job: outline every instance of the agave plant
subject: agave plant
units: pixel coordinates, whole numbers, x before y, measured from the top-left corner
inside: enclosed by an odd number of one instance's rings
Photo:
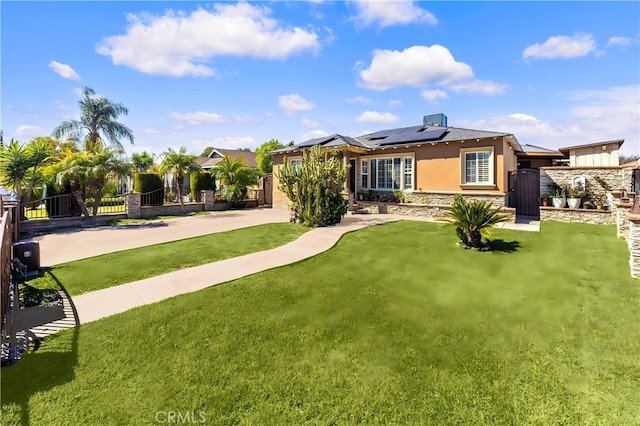
[[[482,243],[483,234],[491,227],[496,224],[508,220],[509,216],[502,213],[502,208],[494,208],[488,201],[474,200],[465,201],[462,196],[458,194],[454,199],[451,210],[445,212],[445,220],[455,226],[457,235],[461,243],[467,247],[486,250],[490,247]]]

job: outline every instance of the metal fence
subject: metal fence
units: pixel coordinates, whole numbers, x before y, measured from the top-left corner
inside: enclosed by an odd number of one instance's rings
[[[59,218],[77,216],[82,214],[80,207],[72,194],[61,194],[26,203],[24,207],[24,217],[27,219],[40,219]],[[122,195],[102,197],[98,209],[98,214],[116,214],[125,212],[125,201],[126,195]],[[87,208],[91,214],[94,198],[86,198],[84,201]]]

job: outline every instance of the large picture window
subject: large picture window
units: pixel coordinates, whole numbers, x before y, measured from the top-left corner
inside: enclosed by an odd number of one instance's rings
[[[364,171],[362,177],[362,188],[366,187],[365,182],[366,177],[370,178],[369,188],[376,190],[388,190],[413,189],[413,157],[390,157],[388,158],[375,158],[369,160],[368,176],[364,176]]]
[[[494,185],[493,166],[493,149],[488,148],[486,149],[479,148],[477,149],[466,149],[461,151],[462,173],[462,184],[471,185]]]

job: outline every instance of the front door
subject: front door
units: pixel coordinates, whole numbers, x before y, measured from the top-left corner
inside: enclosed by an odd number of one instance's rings
[[[356,160],[352,159],[348,161],[350,162],[349,178],[349,190],[350,192],[355,194],[356,190]]]

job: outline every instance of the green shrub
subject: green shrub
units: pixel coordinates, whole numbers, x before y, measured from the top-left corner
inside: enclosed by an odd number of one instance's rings
[[[134,192],[145,193],[153,191],[164,187],[164,183],[162,178],[156,174],[150,173],[135,173],[134,178]]]
[[[215,190],[215,178],[211,174],[204,172],[191,172],[190,175],[190,179],[191,197],[195,200],[199,200],[199,195],[200,191],[205,190]]]

